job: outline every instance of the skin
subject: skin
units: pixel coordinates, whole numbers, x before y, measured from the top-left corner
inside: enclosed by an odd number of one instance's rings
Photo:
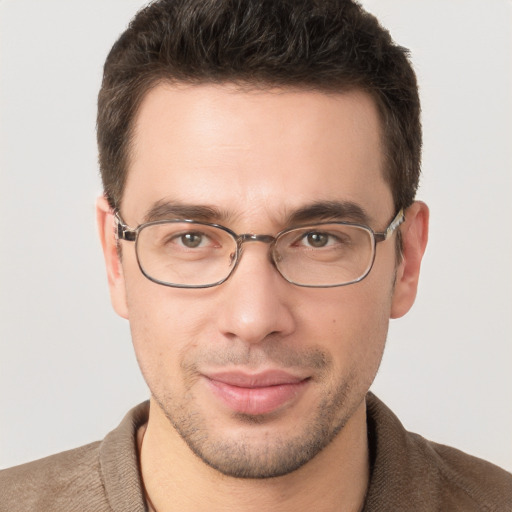
[[[343,288],[303,288],[286,282],[269,261],[267,244],[249,243],[235,272],[223,285],[207,289],[185,290],[157,285],[144,277],[137,266],[133,244],[122,242],[122,262],[119,258],[113,233],[114,220],[105,199],[98,200],[98,218],[113,305],[118,314],[129,320],[137,359],[151,392],[150,416],[141,444],[141,470],[147,493],[156,511],[185,510],[360,510],[369,478],[365,396],[380,365],[390,318],[404,315],[414,303],[421,259],[427,242],[428,209],[422,202],[414,203],[406,213],[406,222],[401,226],[404,248],[403,258],[397,262],[394,237],[378,245],[373,269],[363,281]],[[149,210],[163,201],[195,206],[206,205],[219,210],[220,218],[210,218],[239,233],[275,234],[285,228],[288,216],[299,208],[323,201],[350,201],[365,210],[368,225],[378,232],[384,229],[395,214],[390,188],[383,177],[383,155],[378,114],[372,99],[361,91],[332,95],[312,91],[280,90],[241,91],[230,85],[174,86],[161,84],[147,94],[136,119],[134,143],[121,210],[124,221],[133,228],[145,221]],[[250,376],[270,369],[286,371],[305,381],[298,392],[268,414],[239,414],[218,398],[205,375],[218,371],[238,371]]]

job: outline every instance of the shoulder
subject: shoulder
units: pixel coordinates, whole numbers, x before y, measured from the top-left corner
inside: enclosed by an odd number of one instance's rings
[[[139,471],[136,438],[138,429],[147,421],[150,405],[146,402],[134,408],[127,413],[119,426],[109,433],[103,440],[19,466],[0,471],[0,512],[104,512],[117,511],[141,512],[146,511]]]
[[[374,396],[369,393],[367,402],[369,443],[372,456],[372,472],[368,496],[368,505],[365,511],[374,510],[381,512],[387,510],[444,511],[512,511],[512,474],[488,462],[451,447],[432,442],[419,435],[406,431],[396,416],[381,402]]]
[[[99,451],[100,441],[88,445],[5,470],[0,471],[0,488],[2,492],[2,500],[0,504],[0,511],[12,512],[18,510],[29,511],[33,510],[58,511],[65,511],[74,509],[87,510],[107,510],[104,495],[100,474]]]
[[[487,461],[470,455],[454,448],[429,441],[416,434],[409,433],[410,438],[428,465],[430,471],[438,480],[439,484],[436,492],[438,499],[444,503],[455,505],[461,503],[473,506],[475,510],[512,510],[512,475],[506,471]],[[460,510],[473,510],[469,508],[460,508]]]

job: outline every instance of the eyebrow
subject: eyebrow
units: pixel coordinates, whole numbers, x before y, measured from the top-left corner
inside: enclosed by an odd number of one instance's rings
[[[287,214],[284,225],[291,226],[320,221],[350,221],[363,224],[369,224],[370,217],[365,209],[360,205],[351,201],[333,201],[317,201],[303,206]],[[205,222],[226,223],[239,215],[227,210],[221,210],[215,206],[188,204],[175,201],[161,200],[154,204],[145,214],[143,223],[171,219],[187,219]]]
[[[302,224],[315,221],[350,221],[367,225],[370,221],[370,217],[365,209],[360,205],[351,201],[318,201],[300,208],[290,213],[287,219],[287,224],[290,225]]]
[[[199,205],[187,204],[173,201],[161,200],[154,204],[147,212],[144,217],[144,223],[162,220],[173,219],[187,219],[208,222],[219,222],[226,221],[233,216],[226,212],[224,212],[213,206],[205,205]]]

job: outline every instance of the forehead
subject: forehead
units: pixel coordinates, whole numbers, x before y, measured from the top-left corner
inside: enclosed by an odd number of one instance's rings
[[[392,202],[390,189],[384,180],[379,116],[373,101],[368,94],[356,91],[339,94],[328,94],[316,91],[278,90],[241,90],[232,85],[203,85],[189,86],[164,84],[152,89],[142,101],[136,120],[123,206],[139,222],[150,208],[162,201],[212,206],[218,210],[227,211],[237,218],[268,218],[276,222],[293,210],[318,201],[352,201],[369,211],[369,216],[389,215]]]

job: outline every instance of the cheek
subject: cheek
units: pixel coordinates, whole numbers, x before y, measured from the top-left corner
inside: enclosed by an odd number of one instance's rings
[[[306,317],[310,319],[308,337],[315,336],[319,344],[324,346],[332,355],[338,370],[345,374],[349,372],[360,371],[376,372],[382,356],[388,329],[391,300],[391,287],[384,293],[376,294],[371,282],[366,283],[362,281],[349,287],[329,290],[324,290],[312,302]]]
[[[194,351],[200,337],[210,337],[203,332],[212,324],[209,313],[205,309],[204,301],[194,299],[194,292],[164,287],[153,283],[144,278],[145,282],[137,279],[127,283],[127,300],[132,340],[137,360],[148,385],[152,389],[157,383],[170,381],[179,374],[178,369],[181,362],[182,354]]]

